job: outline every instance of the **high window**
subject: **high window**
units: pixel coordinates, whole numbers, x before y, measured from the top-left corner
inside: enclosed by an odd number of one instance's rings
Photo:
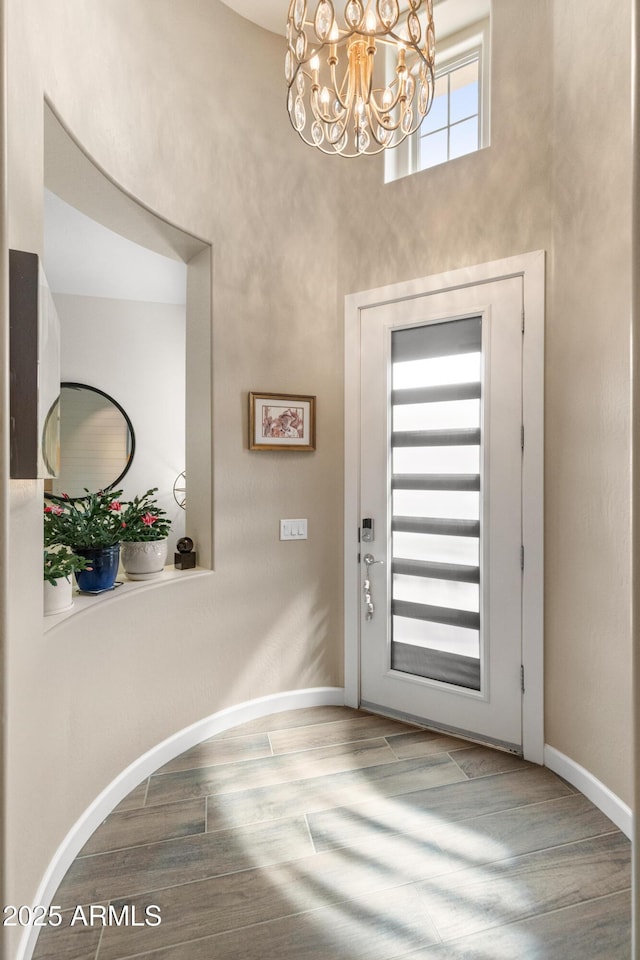
[[[436,77],[433,106],[414,137],[415,169],[422,170],[477,150],[481,146],[480,115],[480,51],[476,51],[472,56],[447,66]]]
[[[464,4],[450,0],[442,0],[435,8],[434,17],[436,25],[436,74],[433,105],[417,132],[394,150],[385,153],[385,178],[387,182],[427,169],[474,152],[490,144],[490,0],[469,0]]]

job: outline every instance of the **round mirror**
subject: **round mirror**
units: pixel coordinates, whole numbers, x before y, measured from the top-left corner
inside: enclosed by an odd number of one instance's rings
[[[72,499],[85,495],[85,488],[92,492],[109,489],[118,485],[130,468],[135,449],[135,438],[132,424],[126,412],[117,401],[99,389],[81,383],[65,382],[61,384],[60,407],[60,467],[58,476],[45,486],[46,497],[60,498],[65,495]]]

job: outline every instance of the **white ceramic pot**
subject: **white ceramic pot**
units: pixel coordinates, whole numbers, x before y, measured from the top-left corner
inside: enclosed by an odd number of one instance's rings
[[[72,580],[64,577],[56,579],[55,585],[44,579],[44,615],[54,615],[65,611],[69,609],[73,606],[73,585]]]
[[[121,560],[126,573],[129,580],[147,580],[159,576],[163,569],[166,561],[168,549],[168,540],[165,538],[160,540],[141,542],[122,542],[121,547]]]

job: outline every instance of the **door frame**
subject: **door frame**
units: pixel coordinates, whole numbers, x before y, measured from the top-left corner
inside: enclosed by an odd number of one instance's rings
[[[524,673],[524,690],[522,698],[522,722],[523,752],[525,759],[542,764],[544,745],[544,663],[543,659],[544,619],[543,495],[544,491],[544,326],[545,306],[545,251],[538,251],[352,294],[345,297],[345,439],[344,568],[345,704],[355,707],[360,706],[360,613],[361,609],[358,530],[360,525],[361,353],[361,327],[363,310],[388,303],[515,277],[523,277],[523,373],[522,380],[524,437],[522,484],[522,513],[524,558],[522,605],[522,662]]]

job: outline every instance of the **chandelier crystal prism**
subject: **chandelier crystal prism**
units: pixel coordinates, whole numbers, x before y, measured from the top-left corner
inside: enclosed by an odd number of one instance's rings
[[[285,75],[288,87],[287,106],[291,124],[305,142],[327,153],[350,157],[377,153],[396,146],[417,130],[433,103],[435,51],[433,0],[353,0],[339,4],[330,0],[290,0],[286,34]]]

